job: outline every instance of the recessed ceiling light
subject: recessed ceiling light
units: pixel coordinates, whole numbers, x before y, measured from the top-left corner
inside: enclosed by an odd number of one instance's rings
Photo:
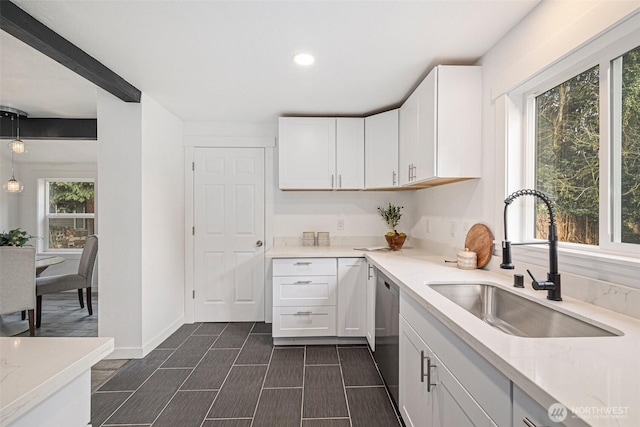
[[[299,65],[304,66],[308,66],[314,63],[316,61],[315,60],[314,56],[308,53],[298,53],[293,56],[293,58],[294,62]]]

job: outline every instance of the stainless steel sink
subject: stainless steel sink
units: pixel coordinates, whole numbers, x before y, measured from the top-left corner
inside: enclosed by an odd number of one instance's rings
[[[524,337],[583,337],[620,336],[621,332],[613,332],[578,319],[531,300],[527,299],[496,286],[484,283],[466,283],[462,284],[429,284],[431,288],[438,292],[486,323],[507,334]]]

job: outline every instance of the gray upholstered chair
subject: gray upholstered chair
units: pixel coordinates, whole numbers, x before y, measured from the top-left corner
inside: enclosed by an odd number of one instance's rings
[[[42,295],[64,291],[78,289],[79,300],[81,308],[84,308],[82,289],[86,289],[87,305],[89,315],[93,314],[91,299],[91,287],[93,272],[98,250],[98,239],[96,235],[92,235],[87,238],[81,257],[77,274],[38,277],[36,280],[36,327],[41,327],[42,307]]]
[[[36,270],[35,272],[36,249],[32,247],[14,247],[4,246],[0,248],[0,315],[27,310],[28,312],[30,336],[34,336],[35,279]]]

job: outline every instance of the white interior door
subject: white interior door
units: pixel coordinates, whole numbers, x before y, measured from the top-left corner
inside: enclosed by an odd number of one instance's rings
[[[260,148],[195,148],[194,153],[194,222],[195,226],[194,243],[194,315],[195,321],[264,321],[264,205],[264,150]]]

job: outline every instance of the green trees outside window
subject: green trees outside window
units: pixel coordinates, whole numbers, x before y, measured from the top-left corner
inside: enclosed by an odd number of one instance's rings
[[[535,97],[535,184],[537,189],[551,196],[556,206],[559,240],[565,242],[598,245],[602,237],[599,233],[601,195],[600,190],[600,125],[601,121],[600,76],[600,66],[595,66]],[[618,242],[640,244],[640,46],[612,61],[612,85],[610,92],[612,159],[610,184],[614,189],[611,203],[614,240]],[[546,239],[548,217],[544,206],[535,205],[535,238]]]

